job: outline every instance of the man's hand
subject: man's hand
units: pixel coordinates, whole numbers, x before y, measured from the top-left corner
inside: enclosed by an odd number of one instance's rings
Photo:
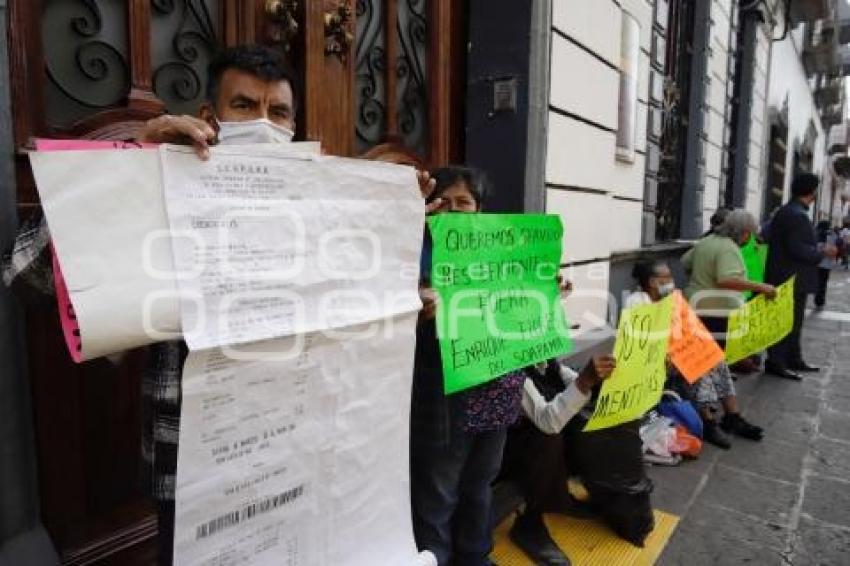
[[[834,259],[838,257],[838,248],[833,245],[828,244],[823,247],[822,251],[826,257],[831,258],[829,259]]]
[[[616,361],[613,355],[607,354],[606,355],[594,356],[587,364],[576,379],[576,384],[579,390],[584,394],[588,394],[592,388],[606,379],[612,374],[616,366]]]
[[[209,145],[216,141],[216,131],[205,121],[188,115],[176,116],[166,114],[147,121],[137,137],[137,141],[144,143],[169,143],[194,146],[199,158],[205,160],[209,158]]]
[[[766,298],[772,300],[776,298],[777,292],[776,288],[772,285],[768,284],[761,284],[757,292],[762,294],[766,296]]]
[[[419,287],[419,296],[423,303],[423,306],[419,314],[419,320],[420,322],[433,319],[435,318],[438,300],[438,296],[435,290],[430,287]]]
[[[436,181],[432,179],[429,172],[424,170],[417,171],[417,178],[422,196],[426,201],[436,188]],[[443,199],[438,198],[426,206],[426,215],[436,212],[443,204]]]

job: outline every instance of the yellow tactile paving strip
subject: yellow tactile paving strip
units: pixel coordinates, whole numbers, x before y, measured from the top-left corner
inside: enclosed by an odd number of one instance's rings
[[[644,548],[638,548],[619,538],[603,524],[596,520],[582,520],[560,515],[546,515],[545,521],[553,539],[568,556],[574,566],[649,566],[655,564],[680,519],[676,516],[655,510],[655,529],[646,540]],[[508,533],[514,519],[513,515],[498,526],[495,532],[495,548],[490,558],[499,566],[536,566],[527,556],[510,541]]]

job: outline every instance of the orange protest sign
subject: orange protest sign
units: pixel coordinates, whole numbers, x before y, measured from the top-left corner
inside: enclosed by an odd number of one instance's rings
[[[676,291],[674,298],[673,318],[671,322],[671,330],[668,351],[670,360],[689,383],[694,383],[725,359],[725,354],[704,325],[699,319],[680,292]]]

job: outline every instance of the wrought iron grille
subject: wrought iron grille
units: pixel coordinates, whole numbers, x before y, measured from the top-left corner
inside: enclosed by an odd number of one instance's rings
[[[386,116],[385,53],[385,32],[382,1],[378,0],[357,0],[356,5],[356,109],[356,140],[358,153],[362,153],[381,142],[385,129]]]
[[[398,38],[400,47],[396,65],[396,75],[398,82],[396,109],[398,115],[399,131],[406,146],[421,154],[425,153],[427,140],[427,101],[426,97],[427,49],[427,22],[425,14],[425,0],[406,0],[398,3]]]
[[[46,118],[49,126],[62,128],[100,110],[116,106],[125,98],[130,88],[127,29],[127,7],[125,2],[100,2],[96,0],[47,0],[41,22],[46,79],[45,86]]]
[[[356,0],[356,123],[355,127],[357,151],[361,153],[384,141],[395,140],[420,154],[426,153],[428,142],[428,103],[426,86],[428,75],[428,28],[426,0]]]
[[[152,14],[152,34],[151,51],[153,67],[153,90],[165,104],[168,111],[174,114],[195,114],[204,98],[207,80],[206,69],[210,59],[220,45],[218,15],[220,11],[217,0],[151,0]]]
[[[672,0],[669,5],[668,25],[666,43],[667,48],[662,110],[662,131],[660,149],[660,165],[658,173],[658,205],[656,209],[656,239],[662,241],[680,237],[682,206],[682,192],[685,180],[685,170],[692,55],[694,51],[693,41],[695,20],[693,3],[686,0]]]

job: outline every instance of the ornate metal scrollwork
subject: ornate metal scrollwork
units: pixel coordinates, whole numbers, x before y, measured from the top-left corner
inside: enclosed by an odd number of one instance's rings
[[[299,30],[299,26],[295,16],[298,8],[298,0],[266,0],[265,11],[271,25],[269,31],[269,39],[281,45],[285,51],[289,52],[291,48],[291,42],[297,35]]]
[[[347,60],[348,54],[354,39],[354,35],[352,29],[353,21],[351,8],[346,0],[340,0],[336,7],[326,12],[324,17],[325,55],[334,55],[344,62]]]
[[[425,0],[395,0],[397,19],[387,23],[382,0],[357,0],[356,6],[357,43],[356,48],[356,137],[359,151],[364,152],[387,139],[387,134],[400,137],[405,146],[421,155],[426,152],[428,134],[427,73],[428,31]],[[387,61],[387,41],[393,41],[396,48],[393,61]],[[397,131],[387,132],[388,114],[396,117]],[[394,100],[387,100],[387,85],[391,80],[394,85]],[[396,28],[388,29],[390,23]]]
[[[425,12],[425,0],[406,0],[399,3],[398,20],[399,41],[401,47],[396,65],[396,74],[398,81],[398,97],[397,106],[399,129],[407,146],[421,153],[425,150],[427,139],[427,95],[426,88],[428,27]]]
[[[174,113],[194,113],[195,107],[202,98],[205,85],[205,73],[206,61],[220,46],[211,9],[205,0],[182,0],[182,10],[179,10],[179,22],[170,42],[171,50],[168,57],[155,57],[156,66],[153,76],[153,88],[158,97],[164,101],[168,110]],[[176,0],[152,0],[154,15],[163,16],[163,20],[154,19],[154,24],[163,25],[178,12],[178,4]]]
[[[355,75],[357,100],[355,129],[358,151],[362,153],[382,141],[384,130],[386,106],[385,93],[385,74],[384,28],[380,0],[356,0],[357,44],[355,49],[356,65]]]
[[[103,24],[103,17],[99,6],[96,0],[81,0],[81,2],[87,9],[89,13],[74,17],[71,21],[72,28],[80,35],[84,37],[92,37],[96,35],[102,30]]]
[[[52,3],[46,7],[42,21],[42,34],[44,45],[48,103],[47,107],[48,123],[58,127],[66,126],[96,110],[116,106],[126,96],[130,88],[129,68],[126,56],[126,45],[115,31],[125,25],[126,10],[123,14],[119,7],[110,6],[105,12],[96,0],[78,0],[74,2]]]

